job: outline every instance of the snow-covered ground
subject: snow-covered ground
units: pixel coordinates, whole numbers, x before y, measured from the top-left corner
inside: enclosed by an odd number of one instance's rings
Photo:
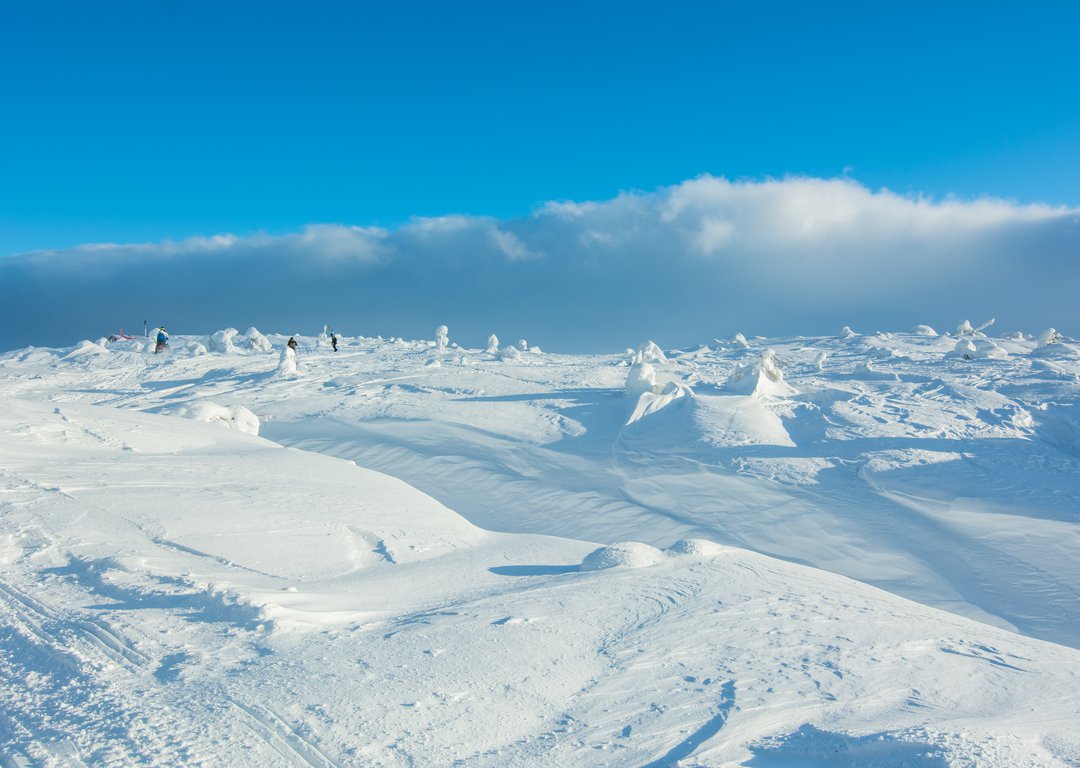
[[[1077,766],[1080,754],[1080,348],[1068,339],[939,335],[923,328],[908,333],[786,339],[733,338],[691,350],[662,350],[651,343],[615,356],[565,356],[493,341],[488,351],[438,343],[344,337],[336,354],[324,337],[300,337],[295,357],[283,351],[287,336],[231,333],[174,338],[168,354],[150,355],[139,340],[0,354],[0,762],[6,765],[439,766]]]

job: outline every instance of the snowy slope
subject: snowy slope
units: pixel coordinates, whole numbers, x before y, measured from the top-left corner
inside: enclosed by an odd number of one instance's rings
[[[1077,357],[1067,341],[1037,351],[1032,340],[996,340],[1006,359],[947,357],[957,339],[901,335],[718,343],[652,363],[658,384],[647,409],[624,391],[631,356],[573,357],[524,351],[518,359],[410,342],[347,338],[338,354],[303,338],[295,374],[280,374],[278,351],[199,354],[195,340],[175,339],[171,356],[146,355],[136,344],[24,350],[0,357],[0,598],[0,754],[13,765],[672,765],[1080,765],[1080,622],[1077,613]],[[248,427],[243,408],[261,419],[260,438],[226,426]],[[775,349],[780,381],[760,362],[763,349]]]

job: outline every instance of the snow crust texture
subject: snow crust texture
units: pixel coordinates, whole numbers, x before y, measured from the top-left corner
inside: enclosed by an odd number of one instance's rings
[[[969,323],[962,338],[920,327],[909,333],[766,340],[743,336],[685,351],[645,345],[611,357],[534,354],[535,345],[467,349],[436,342],[339,336],[339,351],[297,333],[298,352],[284,348],[289,336],[231,329],[209,337],[172,336],[170,351],[155,356],[142,339],[0,354],[0,762],[16,766],[769,766],[1059,767],[1080,765],[1080,359],[1075,342],[1058,333],[990,338]]]

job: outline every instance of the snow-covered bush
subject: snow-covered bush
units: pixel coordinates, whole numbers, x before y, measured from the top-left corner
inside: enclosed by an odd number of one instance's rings
[[[208,353],[206,346],[199,342],[194,340],[189,340],[183,345],[182,350],[188,356],[193,357],[207,355]]]
[[[655,393],[657,389],[656,382],[656,372],[652,365],[642,361],[639,356],[636,362],[628,369],[626,383],[626,395],[630,398],[638,398],[644,393]]]
[[[487,346],[485,352],[489,354],[497,354],[499,350],[499,340],[495,334],[491,334],[487,342]]]
[[[521,359],[521,351],[516,347],[507,345],[509,346],[502,349],[499,354],[500,358],[505,361],[517,361]]]
[[[527,340],[521,338],[517,343],[517,348],[521,351],[527,351],[529,348]]]
[[[969,338],[960,338],[956,344],[953,350],[946,354],[946,357],[953,357],[965,359],[971,359],[975,357],[976,351],[975,346]]]
[[[264,335],[255,327],[250,327],[245,334],[246,344],[249,349],[256,352],[268,352],[272,351],[272,345],[268,338]]]
[[[1036,348],[1043,348],[1058,343],[1061,339],[1061,335],[1053,328],[1048,328],[1038,335],[1037,340]]]
[[[239,350],[233,340],[239,335],[239,331],[234,328],[227,328],[215,332],[210,338],[210,351],[226,354],[236,354]]]
[[[1007,351],[983,336],[982,338],[961,338],[951,352],[947,353],[947,357],[966,359],[1004,359],[1008,357]]]
[[[638,353],[642,362],[651,363],[663,363],[668,361],[664,353],[657,344],[650,340],[639,346]]]
[[[298,374],[295,352],[292,348],[287,346],[282,349],[277,370],[277,375],[285,377],[291,377]]]
[[[448,330],[447,325],[440,325],[436,330],[436,347],[441,352],[445,351],[449,343]]]
[[[959,336],[974,336],[975,330],[969,321],[965,318],[957,327],[956,331]]]
[[[723,387],[728,391],[757,398],[770,396],[783,397],[797,394],[797,390],[785,382],[774,353],[771,349],[766,349],[757,361],[749,365],[739,367],[731,375]]]

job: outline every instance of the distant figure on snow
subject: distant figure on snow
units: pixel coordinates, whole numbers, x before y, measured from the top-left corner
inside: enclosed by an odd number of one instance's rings
[[[298,345],[294,337],[291,336],[287,342],[287,346],[294,351],[296,350]]]
[[[338,348],[338,339],[336,334],[331,334],[331,341],[333,349],[336,352]]]
[[[156,338],[155,354],[156,354],[164,350],[167,346],[169,337],[163,326],[158,331]]]

